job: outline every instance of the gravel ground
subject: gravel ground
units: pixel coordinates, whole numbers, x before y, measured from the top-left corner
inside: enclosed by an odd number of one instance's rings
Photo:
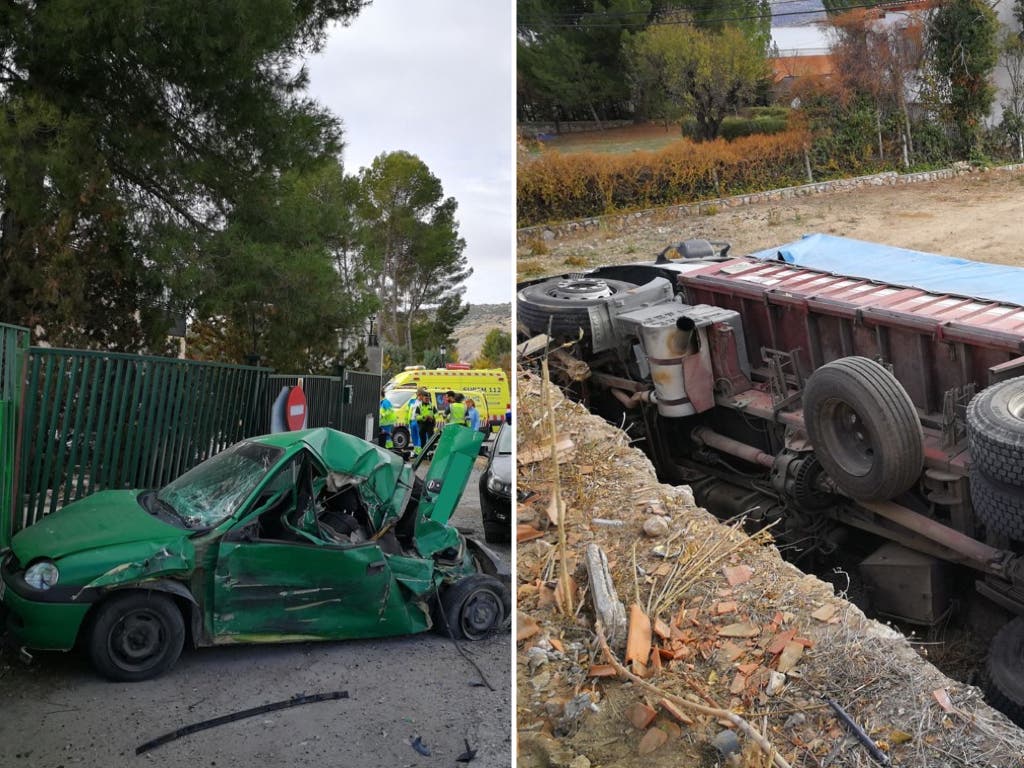
[[[0,662],[0,765],[10,768],[60,768],[64,766],[452,766],[465,749],[464,738],[479,752],[471,765],[480,768],[511,765],[511,636],[507,633],[464,647],[496,690],[473,684],[480,678],[450,640],[432,633],[411,636],[378,640],[211,648],[185,652],[176,667],[162,678],[138,684],[114,684],[96,677],[85,658],[77,654],[41,654],[26,668],[7,650]],[[185,737],[138,757],[134,751],[139,744],[186,725],[295,695],[347,690],[349,699],[309,704],[236,722]],[[462,531],[482,537],[477,487],[479,472],[475,470],[453,521]],[[420,756],[408,742],[416,734],[431,751],[431,757]],[[510,558],[510,546],[495,547],[503,557]]]

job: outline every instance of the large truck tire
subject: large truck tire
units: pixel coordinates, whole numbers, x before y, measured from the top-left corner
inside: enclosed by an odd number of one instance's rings
[[[555,339],[580,339],[582,346],[590,348],[593,336],[590,315],[590,308],[604,303],[610,298],[634,288],[634,284],[621,281],[581,277],[577,278],[557,278],[526,286],[517,292],[517,322],[533,335],[550,333]]]
[[[983,467],[972,466],[970,473],[970,494],[975,515],[986,527],[989,532],[1004,535],[1016,540],[1024,541],[1024,490],[988,477]]]
[[[988,387],[972,399],[967,410],[968,438],[972,464],[981,468],[986,476],[999,482],[1024,487],[1024,377],[1018,377]]]
[[[993,639],[989,649],[983,680],[986,697],[990,704],[1001,711],[1017,724],[1024,726],[1024,617],[1017,617],[1002,627]]]
[[[803,393],[804,421],[817,458],[840,490],[853,499],[870,501],[891,499],[912,487],[921,475],[924,457],[922,428],[912,400],[897,379],[883,366],[865,357],[846,357],[824,365],[809,377]]]

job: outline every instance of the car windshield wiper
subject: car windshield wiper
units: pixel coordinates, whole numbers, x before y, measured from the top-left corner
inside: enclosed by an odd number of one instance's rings
[[[159,504],[162,509],[170,513],[174,517],[181,521],[181,522],[187,529],[192,527],[187,519],[182,515],[168,502],[163,499],[158,495],[154,497],[157,504]]]

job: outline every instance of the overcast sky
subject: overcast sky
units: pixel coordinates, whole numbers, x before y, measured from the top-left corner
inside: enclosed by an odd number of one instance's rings
[[[512,290],[513,214],[513,128],[512,55],[514,35],[511,0],[375,0],[349,26],[333,29],[324,52],[308,61],[311,95],[343,119],[345,130],[344,165],[351,175],[381,153],[404,149],[418,156],[442,182],[446,196],[457,198],[460,233],[466,241],[466,255],[475,272],[467,283],[466,300],[472,303],[510,302]]]

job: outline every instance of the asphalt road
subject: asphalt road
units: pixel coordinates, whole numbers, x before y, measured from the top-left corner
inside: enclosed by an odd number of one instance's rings
[[[511,636],[507,631],[487,640],[462,645],[496,690],[481,686],[479,675],[450,640],[433,633],[379,640],[211,648],[185,651],[175,668],[159,679],[135,684],[110,683],[96,676],[85,657],[76,654],[39,654],[27,668],[8,649],[0,662],[0,767],[59,768],[66,766],[358,766],[455,766],[467,740],[477,754],[471,768],[511,766]],[[349,699],[308,704],[231,723],[185,737],[137,757],[134,749],[144,742],[190,724],[298,695],[347,690]],[[482,539],[476,470],[453,520],[460,529]],[[408,742],[418,734],[431,756],[420,755]],[[508,559],[510,546],[494,547]]]

